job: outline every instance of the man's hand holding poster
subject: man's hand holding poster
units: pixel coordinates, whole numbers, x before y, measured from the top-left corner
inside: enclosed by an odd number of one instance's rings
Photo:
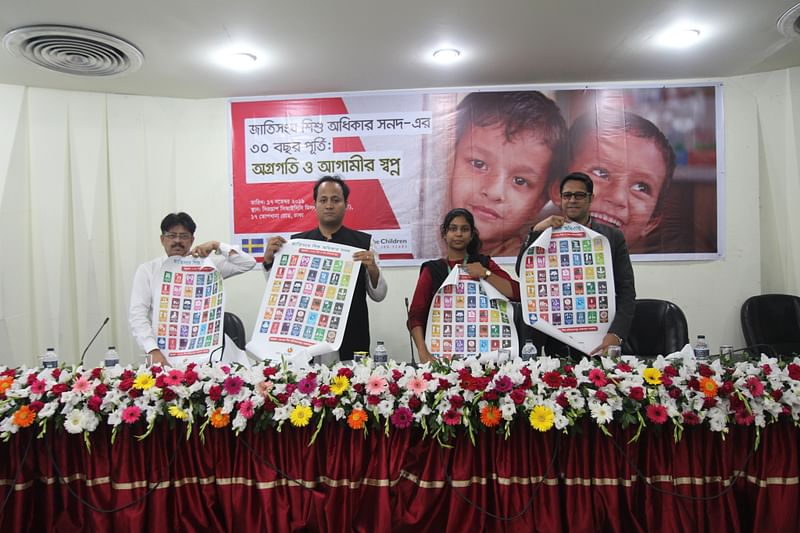
[[[429,313],[425,337],[429,350],[434,357],[448,359],[455,357],[472,357],[497,351],[502,348],[510,349],[512,354],[518,353],[518,340],[513,318],[513,310],[507,299],[498,291],[488,283],[471,277],[460,268],[454,268],[434,296]]]
[[[283,356],[292,357],[301,352],[326,353],[338,350],[341,344],[354,291],[360,271],[361,263],[352,259],[352,255],[360,249],[344,245],[303,239],[293,239],[285,243],[275,257],[252,337],[246,348],[259,358],[278,360]]]
[[[615,315],[615,291],[610,244],[604,236],[576,223],[568,223],[559,228],[547,228],[524,253],[521,265],[521,295],[524,321],[536,329],[581,351],[587,353],[601,343]]]

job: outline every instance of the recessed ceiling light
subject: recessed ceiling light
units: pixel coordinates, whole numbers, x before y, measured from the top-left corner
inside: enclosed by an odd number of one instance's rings
[[[257,62],[257,56],[251,53],[243,52],[234,53],[228,54],[225,59],[225,64],[230,68],[237,70],[248,70],[254,68]]]
[[[461,53],[458,49],[450,48],[440,49],[436,50],[433,54],[434,59],[442,63],[450,63],[456,61],[460,57]]]
[[[679,48],[686,47],[691,45],[698,41],[701,33],[699,29],[681,29],[665,33],[661,40],[664,45]]]

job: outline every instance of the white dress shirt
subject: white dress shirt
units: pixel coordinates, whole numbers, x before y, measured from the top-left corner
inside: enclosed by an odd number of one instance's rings
[[[152,316],[153,304],[153,287],[154,279],[159,273],[168,256],[162,256],[140,265],[135,273],[129,308],[129,323],[132,334],[143,351],[147,353],[158,348]],[[253,257],[237,248],[221,242],[219,248],[220,255],[209,256],[215,264],[223,279],[251,270],[256,265],[256,261]]]

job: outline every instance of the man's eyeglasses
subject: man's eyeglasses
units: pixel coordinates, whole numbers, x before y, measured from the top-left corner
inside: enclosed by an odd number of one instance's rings
[[[183,233],[167,232],[162,234],[164,237],[171,240],[188,241],[192,239],[192,234],[188,233]]]
[[[568,201],[572,199],[580,200],[584,200],[590,196],[592,196],[587,192],[565,192],[560,195],[562,200]]]

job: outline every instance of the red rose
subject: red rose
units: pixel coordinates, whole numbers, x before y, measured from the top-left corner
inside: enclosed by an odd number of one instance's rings
[[[770,396],[776,401],[780,401],[780,398],[781,400],[783,394],[782,390],[778,389],[777,389],[770,391]]]
[[[325,406],[329,408],[333,408],[337,406],[338,401],[336,397],[334,396],[328,396],[324,398],[324,402]]]
[[[297,389],[297,385],[292,383],[288,383],[285,388],[287,393],[290,394],[291,394]]]
[[[794,380],[800,380],[800,365],[794,363],[790,363],[787,368],[789,377]]]
[[[99,412],[101,407],[102,402],[102,398],[97,396],[93,396],[89,398],[87,403],[87,407],[91,410],[95,412]]]
[[[762,366],[762,370],[765,376],[769,376],[772,372],[772,370],[770,366],[766,364],[765,364],[763,365]]]
[[[725,381],[722,385],[718,390],[718,395],[722,397],[726,397],[732,394],[734,387],[732,381]]]
[[[556,398],[556,403],[563,408],[567,408],[569,407],[569,403],[564,393],[560,393]]]
[[[353,372],[350,368],[346,367],[343,367],[338,370],[337,375],[346,377],[350,379],[354,376]]]
[[[320,409],[323,405],[323,400],[320,398],[317,397],[313,398],[311,402],[314,409]]]
[[[132,379],[135,377],[135,373],[131,370],[127,369],[122,372],[122,373],[120,377],[121,380]]]
[[[62,369],[60,368],[54,368],[53,370],[52,368],[51,374],[55,380],[58,380],[59,379],[62,372]]]
[[[44,407],[44,403],[42,401],[38,400],[33,400],[29,405],[29,409],[35,413],[37,413]]]
[[[644,391],[643,387],[635,386],[630,389],[629,393],[629,397],[634,400],[642,400],[644,397]]]
[[[706,377],[712,377],[715,373],[711,367],[705,364],[701,364],[699,365],[698,366],[698,372],[701,376]]]
[[[51,391],[54,395],[59,396],[63,393],[70,389],[69,388],[67,384],[61,383],[56,383],[51,389]],[[131,380],[131,384],[132,386],[132,382]]]
[[[697,425],[701,422],[697,414],[688,410],[687,412],[683,413],[683,420],[685,425]]]
[[[672,385],[673,381],[671,377],[662,375],[661,381],[663,386],[668,387]]]
[[[173,389],[169,388],[170,387],[165,387],[162,391],[162,400],[168,402],[174,400],[177,396]]]
[[[451,405],[453,409],[457,409],[463,406],[464,405],[464,401],[463,397],[456,395],[452,395],[449,399]]]
[[[389,391],[392,395],[396,397],[401,395],[402,392],[399,386],[396,382],[390,382],[389,385]]]
[[[99,367],[95,368],[91,371],[91,377],[94,379],[100,379],[101,377],[102,372],[102,368]]]
[[[374,406],[379,404],[381,400],[379,395],[368,395],[367,397],[367,401],[369,405]]]
[[[223,391],[222,386],[218,385],[213,385],[209,390],[208,395],[211,400],[215,402],[221,399],[222,391]]]
[[[330,391],[330,386],[326,384],[321,384],[319,387],[319,391],[320,395],[325,395],[329,393]]]
[[[166,374],[161,373],[156,377],[155,382],[155,386],[159,388],[164,388],[166,385]]]
[[[490,401],[496,401],[498,398],[498,393],[494,390],[489,391],[485,392],[482,398],[485,400]]]
[[[601,390],[597,390],[595,393],[595,398],[599,401],[603,402],[607,400],[608,396],[605,392]]]
[[[662,375],[665,375],[670,377],[674,377],[678,376],[678,373],[676,369],[672,366],[670,365],[666,365],[662,371]]]
[[[396,381],[403,377],[403,373],[397,369],[393,369],[392,372],[392,379]]]
[[[562,387],[565,388],[576,388],[577,386],[577,378],[574,376],[564,376],[562,382]]]
[[[150,370],[152,374],[156,375],[160,374],[164,370],[162,366],[160,365],[154,365],[152,366],[151,366]]]
[[[517,388],[511,392],[510,396],[512,400],[516,405],[520,405],[524,402],[526,395],[524,390]]]
[[[616,366],[619,371],[623,372],[628,373],[632,372],[632,369],[629,364],[628,364],[624,362],[619,362]]]
[[[277,373],[277,368],[268,366],[264,368],[262,373],[265,378],[269,378]]]
[[[96,386],[94,390],[94,394],[102,398],[103,397],[107,394],[108,390],[108,386],[103,383],[101,383]]]
[[[439,378],[438,381],[439,381],[438,390],[445,390],[451,387],[451,383],[447,380],[443,378]]]
[[[276,395],[276,398],[281,405],[285,405],[291,395],[285,392]]]
[[[419,409],[422,405],[422,404],[421,400],[417,397],[416,396],[412,396],[408,401],[408,405],[410,409],[415,410]]]
[[[122,379],[119,384],[118,388],[122,391],[127,391],[132,388],[134,380],[131,376],[130,378]]]
[[[673,399],[678,399],[680,398],[682,393],[680,389],[676,387],[671,387],[669,390],[668,395]]]
[[[717,399],[715,398],[705,398],[703,404],[704,409],[709,409],[715,407],[717,404]]]
[[[697,391],[701,390],[700,389],[700,384],[698,379],[694,377],[691,377],[687,382],[687,386],[691,389]]]
[[[139,389],[135,389],[131,388],[128,392],[129,397],[132,398],[137,398],[141,396],[143,392]]]
[[[365,385],[362,383],[357,383],[353,385],[353,387],[354,391],[358,394],[363,394],[365,391]]]
[[[183,375],[183,380],[186,386],[190,386],[194,384],[199,378],[199,376],[196,372],[192,370],[187,368]]]

